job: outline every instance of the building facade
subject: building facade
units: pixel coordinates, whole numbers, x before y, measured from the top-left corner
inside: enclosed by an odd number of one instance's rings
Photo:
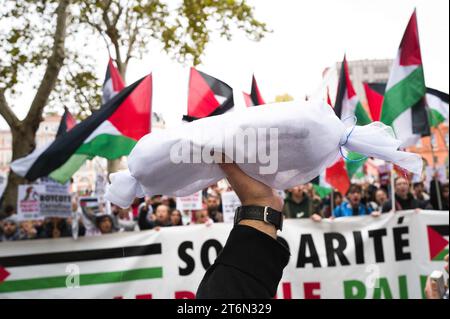
[[[415,146],[408,148],[408,152],[409,151],[420,154],[427,162],[428,165],[433,166],[435,163],[438,167],[443,165],[448,166],[449,150],[449,128],[447,123],[443,123],[436,128],[431,128],[431,136],[427,137],[423,137]]]
[[[386,83],[389,78],[390,71],[393,61],[392,59],[367,59],[361,60],[347,61],[348,65],[350,78],[360,101],[365,101],[366,99],[363,84],[365,82],[382,82]],[[336,64],[337,76],[339,76],[342,62],[337,62]]]

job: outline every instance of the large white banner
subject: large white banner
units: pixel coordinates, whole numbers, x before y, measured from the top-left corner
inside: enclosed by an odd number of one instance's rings
[[[91,238],[42,240],[0,243],[0,298],[193,298],[206,269],[211,265],[228,237],[232,225],[223,223],[210,226],[200,225],[163,228],[159,231],[147,231],[106,235]],[[443,257],[448,251],[449,213],[435,211],[386,213],[380,217],[349,217],[315,223],[309,220],[287,220],[281,236],[289,245],[291,256],[278,289],[277,299],[301,298],[421,298],[426,277],[434,270],[443,270],[444,264]]]

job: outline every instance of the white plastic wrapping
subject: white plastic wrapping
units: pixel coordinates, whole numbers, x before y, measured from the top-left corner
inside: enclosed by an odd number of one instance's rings
[[[395,139],[391,128],[377,122],[361,127],[347,127],[338,119],[329,105],[321,101],[291,102],[270,104],[227,113],[222,115],[202,119],[169,129],[153,132],[143,137],[137,144],[128,158],[128,169],[111,175],[111,184],[106,193],[106,198],[117,205],[124,207],[129,206],[135,197],[162,194],[172,196],[187,196],[222,179],[224,175],[219,166],[207,159],[197,156],[194,164],[192,154],[209,154],[211,150],[224,153],[230,158],[238,159],[237,163],[246,174],[276,189],[284,189],[310,181],[338,159],[341,148],[392,162],[415,173],[420,173],[422,166],[421,157],[415,154],[397,151],[401,141]],[[183,151],[181,145],[191,145],[189,150],[191,157],[191,162],[182,162],[173,154],[179,154]],[[240,143],[235,140],[243,132],[249,133],[250,138]],[[258,136],[260,131],[266,140],[260,138],[254,143],[250,137]],[[259,154],[270,154],[270,161]],[[228,147],[234,140],[234,147]]]

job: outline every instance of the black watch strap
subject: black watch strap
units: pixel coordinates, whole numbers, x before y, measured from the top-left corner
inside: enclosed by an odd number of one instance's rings
[[[283,221],[283,213],[266,206],[260,206],[250,205],[248,206],[241,206],[237,208],[235,212],[234,223],[236,224],[240,222],[241,220],[246,219],[256,220],[263,221],[267,223],[272,224],[279,230],[282,231]]]

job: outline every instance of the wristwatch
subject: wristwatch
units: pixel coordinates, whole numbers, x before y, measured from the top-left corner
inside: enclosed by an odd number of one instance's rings
[[[266,206],[258,206],[250,205],[248,206],[241,206],[236,209],[234,219],[234,224],[238,224],[241,220],[246,219],[257,220],[266,222],[266,223],[274,225],[278,230],[282,231],[283,221],[283,213]]]

